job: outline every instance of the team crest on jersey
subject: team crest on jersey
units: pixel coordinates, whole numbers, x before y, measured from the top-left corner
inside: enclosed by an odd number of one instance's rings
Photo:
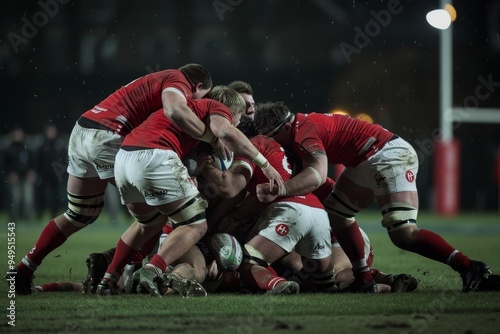
[[[275,229],[276,233],[281,236],[286,236],[289,232],[289,227],[285,224],[278,224]]]

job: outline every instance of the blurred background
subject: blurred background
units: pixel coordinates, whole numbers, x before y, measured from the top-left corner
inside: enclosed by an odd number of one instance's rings
[[[363,114],[411,142],[419,154],[421,166],[417,180],[422,210],[435,210],[435,142],[439,135],[439,30],[427,24],[426,13],[441,6],[439,1],[411,1],[407,0],[359,1],[308,0],[298,1],[228,0],[203,1],[185,0],[166,1],[94,0],[79,1],[57,0],[23,1],[2,1],[0,49],[2,116],[0,135],[2,182],[0,209],[12,219],[30,218],[48,211],[60,213],[66,206],[66,149],[68,136],[78,117],[117,89],[139,76],[162,69],[179,67],[190,62],[200,63],[210,70],[215,84],[226,84],[234,80],[244,80],[252,85],[256,102],[283,100],[296,112],[332,112],[342,110],[354,117]],[[458,16],[453,23],[453,105],[475,108],[500,108],[500,0],[453,1]],[[453,135],[460,142],[459,211],[499,211],[499,187],[500,123],[454,123]],[[115,210],[122,210],[116,198],[106,201]],[[24,183],[13,191],[13,175]]]

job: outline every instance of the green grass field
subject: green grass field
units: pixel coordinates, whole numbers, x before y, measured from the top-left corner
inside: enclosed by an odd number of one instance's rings
[[[400,250],[393,246],[379,224],[377,214],[364,214],[358,219],[370,236],[375,252],[374,266],[385,272],[406,273],[419,277],[421,281],[417,291],[405,294],[358,295],[323,295],[303,294],[295,296],[233,295],[211,295],[202,299],[175,297],[154,298],[144,295],[124,295],[109,297],[90,296],[77,293],[36,293],[32,295],[9,298],[6,284],[0,284],[0,293],[4,315],[0,325],[0,332],[11,333],[132,333],[232,333],[236,334],[267,333],[498,333],[500,329],[500,293],[460,293],[461,281],[458,275],[446,266]],[[419,226],[437,230],[452,244],[473,258],[486,261],[494,272],[500,273],[500,218],[499,214],[481,215],[462,215],[456,218],[441,218],[422,213]],[[87,253],[105,250],[114,246],[119,236],[126,227],[125,223],[117,229],[98,223],[73,236],[61,247],[49,255],[36,273],[35,283],[39,284],[60,280],[79,281],[86,275],[85,260]],[[16,225],[16,263],[31,248],[45,222]],[[0,245],[4,259],[0,263],[0,270],[5,273],[7,266],[7,230],[4,223],[4,231],[0,231]],[[15,328],[9,325],[9,302],[15,300]]]

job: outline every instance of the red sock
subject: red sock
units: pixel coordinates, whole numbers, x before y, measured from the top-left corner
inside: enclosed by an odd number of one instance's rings
[[[241,265],[239,270],[241,274],[241,279],[253,289],[258,290],[272,290],[277,285],[281,282],[287,281],[284,278],[273,275],[270,271],[263,267],[249,263],[245,263]]]
[[[112,274],[116,278],[120,277],[126,265],[131,262],[134,257],[139,251],[133,248],[128,245],[120,238],[117,245],[112,261],[109,265],[106,272]]]
[[[373,280],[371,273],[364,257],[364,240],[356,221],[349,226],[339,230],[335,230],[334,233],[339,243],[353,265],[353,273],[356,280],[363,282],[369,282]]]
[[[462,252],[456,251],[455,253],[451,255],[449,260],[447,262],[452,268],[454,270],[461,273],[462,272],[468,268],[471,264],[471,259],[464,255]]]
[[[152,265],[159,269],[163,273],[166,271],[167,265],[166,261],[159,255],[157,254],[155,254],[149,261],[147,264]]]
[[[67,239],[60,229],[57,226],[54,220],[50,220],[41,233],[39,237],[31,251],[26,255],[26,258],[33,263],[36,267],[31,269],[26,263],[21,262],[19,265],[19,269],[24,273],[31,276],[34,270],[43,260],[50,252],[57,248],[64,243]]]
[[[418,234],[416,242],[413,248],[409,250],[428,258],[437,261],[448,264],[455,270],[460,272],[467,268],[470,264],[471,260],[460,252],[454,252],[457,250],[450,245],[439,235],[430,231],[421,229]]]

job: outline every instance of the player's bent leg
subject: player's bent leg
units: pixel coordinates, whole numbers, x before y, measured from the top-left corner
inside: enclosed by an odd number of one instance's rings
[[[96,293],[102,295],[108,295],[118,293],[118,282],[126,265],[132,262],[137,255],[141,247],[149,240],[160,232],[167,219],[167,218],[153,208],[147,208],[144,203],[145,209],[150,212],[143,211],[139,212],[137,211],[133,213],[136,220],[124,233],[118,241],[113,259],[109,265],[103,278],[97,287]]]
[[[418,254],[433,260],[447,264],[460,274],[462,281],[462,291],[467,292],[479,290],[480,287],[485,285],[491,273],[489,267],[483,262],[472,260],[449,244],[446,240],[439,235],[431,231],[417,228],[416,223],[417,208],[407,202],[395,202],[387,203],[381,207],[384,218],[382,222],[383,226],[388,229],[389,235],[394,244],[401,248]]]
[[[95,178],[90,179],[90,188],[86,183],[88,179],[80,179],[70,175],[68,183],[68,209],[64,215],[61,215],[53,219],[46,225],[32,249],[15,268],[16,276],[15,284],[16,290],[19,294],[30,294],[32,290],[32,280],[33,274],[46,256],[65,242],[69,236],[95,220],[99,214],[103,204],[100,187],[105,186],[108,182]],[[84,196],[77,196],[69,191],[82,189],[89,192]],[[13,274],[7,274],[6,279],[12,278]]]
[[[163,213],[169,216],[174,229],[159,249],[158,253],[168,264],[172,263],[188,252],[205,234],[207,230],[207,225],[205,217],[205,210],[207,206],[207,202],[197,195],[186,200],[179,201],[156,207]]]
[[[293,281],[288,281],[282,277],[276,276],[266,268],[271,264],[271,260],[266,257],[265,253],[274,260],[276,260],[285,254],[285,251],[272,242],[257,234],[249,243],[244,246],[244,255],[243,262],[238,270],[241,275],[241,280],[251,291],[256,292],[266,291],[270,295],[282,295],[299,293],[299,284]],[[272,250],[278,251],[278,254],[272,254]],[[264,254],[261,250],[260,247],[264,247]],[[255,248],[253,245],[260,248]]]
[[[182,270],[186,273],[181,274],[182,278],[195,279],[198,283],[203,283],[206,277],[206,263],[205,258],[202,253],[200,249],[196,246],[194,246],[186,253],[180,257],[177,261],[178,265],[184,265],[184,267],[181,266],[178,270]]]
[[[365,194],[366,199],[362,201],[354,203],[351,198],[355,198],[352,194],[353,189],[347,189],[339,186],[334,189],[333,193],[329,195],[325,201],[325,208],[328,213],[332,230],[343,249],[349,258],[354,272],[355,282],[350,286],[354,290],[354,286],[359,286],[359,289],[355,288],[356,292],[376,292],[375,283],[371,275],[369,266],[366,262],[364,251],[365,245],[363,237],[354,218],[357,213],[367,205],[366,200],[373,197],[371,190],[357,185],[344,176],[344,184],[350,184],[355,185],[355,188],[360,190],[360,194]]]
[[[140,286],[149,291],[153,295],[159,295],[158,283],[156,278],[152,279],[150,270],[158,277],[166,271],[167,265],[177,260],[196,244],[203,236],[206,233],[207,227],[205,216],[205,210],[207,206],[207,202],[200,197],[198,193],[196,195],[186,199],[179,200],[166,204],[156,206],[157,209],[169,217],[174,229],[165,240],[158,251],[141,270],[144,274],[144,280],[141,275]],[[156,283],[156,289],[153,287]]]

